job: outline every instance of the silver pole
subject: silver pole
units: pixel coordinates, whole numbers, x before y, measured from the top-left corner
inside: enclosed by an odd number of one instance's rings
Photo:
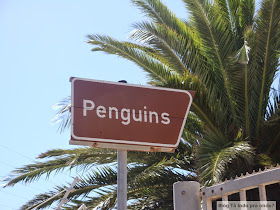
[[[117,181],[117,209],[120,210],[126,210],[127,208],[127,150],[118,150],[117,157],[118,164]]]

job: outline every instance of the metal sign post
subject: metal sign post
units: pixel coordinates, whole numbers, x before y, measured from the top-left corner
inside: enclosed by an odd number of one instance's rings
[[[117,155],[118,166],[117,169],[117,208],[119,210],[126,210],[127,208],[127,150],[118,150]]]
[[[118,150],[117,155],[117,159],[118,163],[117,172],[117,209],[122,210],[126,210],[127,208],[127,150]],[[125,80],[121,80],[117,82],[126,83],[128,82]]]

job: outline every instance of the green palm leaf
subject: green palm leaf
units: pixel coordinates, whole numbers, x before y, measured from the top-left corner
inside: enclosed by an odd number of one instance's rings
[[[230,169],[228,167],[237,161],[244,162],[248,164],[246,165],[251,165],[254,159],[254,150],[248,142],[242,141],[233,143],[228,141],[225,137],[221,136],[212,135],[207,137],[201,144],[199,149],[199,153],[200,171],[201,169],[200,177],[201,181],[207,185],[223,181],[223,179],[228,178],[224,175],[229,174],[234,175],[229,172]]]
[[[272,1],[264,0],[260,12],[259,20],[257,21],[256,32],[258,35],[257,39],[256,56],[254,57],[254,61],[256,64],[254,72],[254,76],[260,80],[260,94],[258,94],[258,103],[256,131],[256,136],[259,136],[261,120],[265,113],[265,109],[267,105],[270,88],[274,78],[275,73],[277,70],[277,65],[279,65],[279,57],[277,53],[280,44],[279,37],[280,6],[280,2],[276,0]]]
[[[116,151],[111,150],[107,150],[87,148],[78,148],[80,149],[66,150],[52,150],[47,152],[40,155],[39,158],[44,158],[55,157],[55,159],[48,160],[45,162],[38,162],[31,164],[25,166],[12,171],[10,176],[3,181],[7,182],[5,186],[12,186],[20,182],[29,183],[39,179],[44,173],[48,177],[53,173],[57,173],[66,171],[70,170],[75,167],[77,171],[83,170],[84,171],[98,164],[104,164],[111,163],[116,161]]]
[[[82,199],[86,199],[89,193],[97,191],[95,193],[102,191],[103,193],[102,201],[98,197],[94,203],[99,203],[105,200],[114,190],[109,188],[108,186],[116,184],[117,179],[117,175],[116,171],[109,167],[104,167],[96,168],[95,170],[91,171],[90,175],[85,176],[87,177],[81,178],[81,182],[79,182],[74,186],[74,190],[69,194],[68,199],[73,200],[71,199],[76,199],[80,197]],[[28,209],[37,208],[35,207],[40,206],[40,208],[44,208],[49,206],[56,202],[60,201],[60,200],[64,195],[68,186],[65,185],[61,186],[56,186],[54,190],[47,193],[42,194],[38,195],[33,199],[28,202],[25,206],[23,206],[24,209],[28,207]]]
[[[212,67],[216,73],[216,82],[225,87],[220,89],[226,91],[222,93],[223,100],[230,104],[230,108],[232,113],[233,119],[236,119],[235,106],[234,107],[235,101],[232,95],[231,86],[229,82],[229,78],[224,63],[224,61],[232,50],[233,45],[233,41],[231,31],[226,25],[222,25],[223,21],[221,15],[218,15],[218,12],[211,7],[209,2],[205,1],[191,0],[192,1],[185,0],[186,6],[191,12],[194,20],[193,22],[194,26],[198,32],[199,36],[201,37],[202,45],[201,49],[204,56],[208,58],[208,62],[216,65]]]

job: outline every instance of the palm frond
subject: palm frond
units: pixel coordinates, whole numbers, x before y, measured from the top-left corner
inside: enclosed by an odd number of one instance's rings
[[[132,4],[133,3],[147,16],[155,23],[165,25],[171,28],[176,28],[178,25],[179,24],[178,19],[175,14],[170,11],[167,7],[167,6],[163,4],[160,0],[132,0]]]
[[[105,200],[107,194],[112,194],[113,190],[108,188],[108,186],[116,184],[117,179],[117,175],[116,171],[110,167],[105,166],[103,167],[99,167],[91,171],[90,175],[84,176],[86,177],[80,178],[82,180],[76,184],[73,191],[71,191],[68,197],[69,200],[80,198],[82,200],[87,199],[88,194],[94,192],[98,194],[101,190],[103,193],[103,200]],[[55,202],[57,202],[63,197],[67,188],[66,184],[62,186],[56,186],[55,189],[47,193],[41,194],[38,195],[27,203],[21,208],[25,209],[29,209],[36,208],[37,206],[41,206],[37,208],[45,208],[51,205]],[[100,202],[100,198],[97,198],[98,202]]]
[[[234,42],[233,35],[230,29],[224,22],[223,17],[219,14],[219,10],[215,10],[208,1],[202,1],[196,0],[192,1],[184,0],[188,9],[191,11],[194,26],[198,32],[202,42],[201,49],[202,54],[206,57],[208,62],[214,64],[213,68],[216,74],[217,83],[224,87],[221,89],[226,91],[222,93],[223,100],[225,100],[227,104],[229,104],[233,119],[236,120],[236,115],[235,106],[236,102],[232,94],[232,88],[230,82],[230,77],[229,77],[224,63],[229,54],[233,51]]]
[[[62,172],[68,167],[69,167],[67,158],[63,158],[65,159],[55,160],[49,161],[45,163],[37,162],[22,167],[17,169],[13,170],[10,174],[4,181],[6,183],[4,187],[13,186],[18,183],[20,182],[29,183],[38,180],[42,175],[46,174],[46,178],[50,178],[49,177],[52,172],[56,172],[57,173]]]
[[[62,190],[60,191],[51,191],[41,194],[35,196],[37,197],[35,197],[29,201],[20,208],[23,210],[30,210],[37,207],[38,210],[39,208],[43,209],[57,202],[58,199],[61,199],[66,191],[67,190]]]
[[[131,38],[137,41],[144,41],[144,44],[148,44],[162,53],[165,59],[168,59],[170,64],[172,65],[172,68],[180,74],[183,74],[187,69],[182,61],[182,56],[181,52],[185,50],[186,42],[185,38],[181,36],[174,31],[167,27],[162,25],[155,25],[148,22],[144,22],[140,23],[134,24],[134,28],[138,30],[134,30],[130,37]]]
[[[246,162],[251,165],[254,157],[254,151],[252,147],[248,142],[244,141],[229,142],[225,137],[221,136],[217,136],[212,134],[208,135],[205,140],[201,144],[199,151],[200,176],[201,181],[207,185],[210,185],[221,181],[225,178],[225,174],[228,173],[229,168],[230,164],[232,164],[236,161],[241,160]]]
[[[239,23],[240,21],[239,27],[241,27],[241,29],[239,30],[243,31],[246,27],[251,26],[252,26],[254,22],[255,10],[255,0],[241,0],[240,3],[240,8],[238,12],[239,12]]]
[[[279,153],[279,146],[278,146],[280,142],[280,92],[276,90],[272,92],[271,99],[268,106],[266,115],[266,119],[264,123],[263,124],[262,133],[266,134],[265,135],[264,139],[261,145],[261,148],[265,148],[261,152],[267,153],[271,153],[273,157],[274,156],[279,156],[279,157],[275,158],[276,160],[280,158]]]
[[[144,171],[138,175],[136,177],[132,185],[129,185],[128,192],[128,198],[134,200],[133,207],[137,209],[141,208],[145,206],[158,206],[162,201],[166,205],[171,205],[171,207],[173,203],[172,198],[172,191],[173,183],[178,181],[195,180],[196,178],[191,173],[185,174],[178,172],[178,171],[162,167],[156,166],[156,170],[153,166],[153,170],[147,169],[149,170]],[[153,205],[151,204],[153,200]]]
[[[61,133],[66,129],[70,127],[71,123],[71,100],[70,96],[66,98],[53,106],[53,109],[58,111],[54,118],[51,120],[51,124],[61,123],[59,125],[58,131],[59,129]]]
[[[44,173],[48,179],[52,173],[57,173],[70,170],[75,167],[78,172],[87,170],[92,167],[98,164],[105,164],[115,162],[117,157],[116,155],[116,151],[112,150],[97,149],[87,148],[80,149],[66,150],[51,150],[47,152],[40,155],[39,158],[55,157],[55,159],[49,160],[45,162],[38,162],[31,164],[25,166],[14,170],[4,181],[6,182],[6,186],[12,186],[20,182],[29,183],[39,179]]]
[[[276,72],[279,65],[279,58],[277,52],[279,48],[280,42],[279,34],[280,10],[280,2],[276,0],[264,0],[261,7],[260,12],[259,18],[257,22],[256,29],[257,38],[254,61],[254,67],[257,68],[251,70],[252,75],[257,82],[259,80],[258,89],[254,89],[260,92],[254,94],[258,97],[253,100],[259,99],[253,104],[257,104],[256,135],[258,137],[260,133],[260,128],[261,122],[265,112],[267,106],[270,89],[272,83]]]
[[[151,78],[157,81],[161,81],[164,82],[165,78],[168,78],[172,73],[172,69],[171,69],[167,66],[161,63],[161,62],[150,56],[145,52],[136,48],[134,48],[135,44],[126,42],[120,42],[113,39],[107,36],[94,35],[88,35],[89,41],[87,42],[98,47],[93,48],[92,51],[102,51],[106,53],[111,54],[117,55],[132,61],[134,62],[149,74]]]

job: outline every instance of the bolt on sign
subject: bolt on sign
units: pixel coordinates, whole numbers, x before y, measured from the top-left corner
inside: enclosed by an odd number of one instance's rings
[[[71,137],[70,144],[92,146],[98,148],[103,148],[120,149],[142,151],[150,151],[173,152],[178,145],[181,137],[187,116],[194,95],[194,91],[189,91],[173,89],[144,86],[123,83],[109,82],[78,78],[71,78],[72,91],[71,124]]]

